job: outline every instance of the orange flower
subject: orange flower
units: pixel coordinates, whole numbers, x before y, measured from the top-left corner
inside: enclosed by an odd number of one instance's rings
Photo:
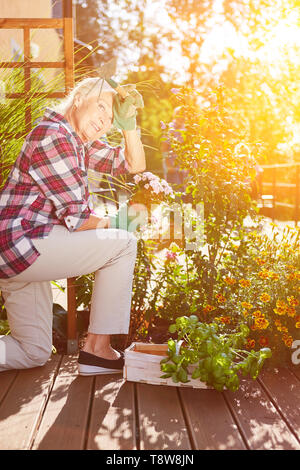
[[[242,314],[243,314],[246,318],[249,314],[248,310],[243,310]]]
[[[232,278],[228,276],[224,278],[225,283],[229,285],[232,285],[236,283],[236,279]]]
[[[203,308],[203,312],[206,313],[207,313],[211,311],[216,309],[217,308],[211,305],[207,305]]]
[[[264,265],[266,262],[266,260],[262,260],[264,259],[257,257],[259,258],[255,258],[257,259],[255,260],[258,265]]]
[[[294,307],[294,306],[298,306],[299,305],[299,301],[293,296],[289,296],[291,297],[287,297],[287,299],[290,305]]]
[[[286,308],[280,307],[272,310],[278,315],[285,315],[286,311]]]
[[[249,287],[251,283],[250,280],[243,279],[239,281],[239,284],[243,287]]]
[[[225,302],[226,300],[226,298],[221,294],[216,294],[216,296],[215,296],[217,299],[219,303]]]
[[[255,345],[255,340],[253,339],[248,338],[247,340],[246,347],[248,349],[254,349]]]
[[[252,314],[255,318],[264,317],[260,310],[257,310],[252,313]]]
[[[268,338],[263,336],[261,338],[260,336],[259,342],[260,346],[265,347],[267,347],[269,343]]]
[[[287,315],[290,317],[294,317],[296,315],[296,311],[294,307],[287,307]]]
[[[276,302],[276,306],[279,307],[286,308],[287,304],[285,302],[281,300],[277,300]]]
[[[285,276],[287,280],[291,280],[291,281],[295,279],[295,277],[294,273],[289,273],[291,274],[286,274]]]
[[[291,347],[293,343],[293,338],[291,336],[287,336],[285,337],[284,335],[283,340],[284,342],[287,347]]]
[[[254,323],[257,329],[264,329],[268,328],[270,322],[263,317],[259,317],[255,319],[255,323]]]
[[[262,278],[260,279],[267,279],[269,276],[269,271],[264,269],[258,273],[258,276]]]
[[[222,316],[218,318],[220,319],[219,320],[224,324],[230,324],[231,321],[229,316]]]
[[[264,302],[269,302],[271,298],[269,294],[265,293],[264,293],[260,296],[260,300],[262,300]]]
[[[276,273],[271,271],[270,273],[269,271],[269,276],[272,280],[277,281],[279,280],[279,274]]]
[[[248,309],[252,308],[253,306],[253,305],[247,302],[242,302],[241,304],[243,308]]]

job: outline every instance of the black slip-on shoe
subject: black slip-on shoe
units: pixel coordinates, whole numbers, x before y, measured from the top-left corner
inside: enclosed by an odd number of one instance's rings
[[[78,359],[78,371],[79,375],[98,375],[105,374],[122,373],[124,365],[124,352],[119,351],[121,355],[119,359],[115,360],[111,360],[105,359],[84,351],[80,351]]]

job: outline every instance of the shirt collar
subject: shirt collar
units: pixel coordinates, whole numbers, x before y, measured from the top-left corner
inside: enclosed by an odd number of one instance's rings
[[[76,140],[79,146],[80,145],[84,145],[84,144],[69,122],[65,118],[62,114],[58,113],[52,109],[47,107],[45,110],[44,117],[43,115],[43,120],[48,120],[52,121],[57,122],[64,127],[65,127],[68,132],[72,134],[72,135]]]

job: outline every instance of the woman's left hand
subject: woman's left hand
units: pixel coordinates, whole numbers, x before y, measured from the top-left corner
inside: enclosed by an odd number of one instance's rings
[[[128,96],[124,99],[118,94],[114,95],[113,108],[113,112],[114,116],[113,125],[118,128],[122,130],[132,130],[136,129],[136,108],[143,108],[144,106],[142,95],[136,90],[135,85],[125,85],[121,87],[128,91]]]

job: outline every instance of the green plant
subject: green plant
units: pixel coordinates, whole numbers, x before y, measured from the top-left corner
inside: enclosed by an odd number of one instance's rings
[[[266,359],[272,355],[270,348],[263,348],[258,351],[248,351],[243,348],[249,332],[247,325],[241,324],[236,332],[229,334],[220,331],[220,325],[215,323],[205,324],[199,321],[196,315],[177,317],[175,324],[170,326],[169,332],[178,334],[178,340],[169,339],[168,344],[168,357],[161,361],[161,370],[165,373],[162,378],[171,378],[175,383],[182,382],[187,384],[190,375],[192,379],[199,379],[220,392],[225,388],[234,391],[238,390],[240,383],[238,373],[241,372],[244,376],[249,375],[252,379],[256,379]],[[193,373],[188,370],[189,365],[193,365]]]

